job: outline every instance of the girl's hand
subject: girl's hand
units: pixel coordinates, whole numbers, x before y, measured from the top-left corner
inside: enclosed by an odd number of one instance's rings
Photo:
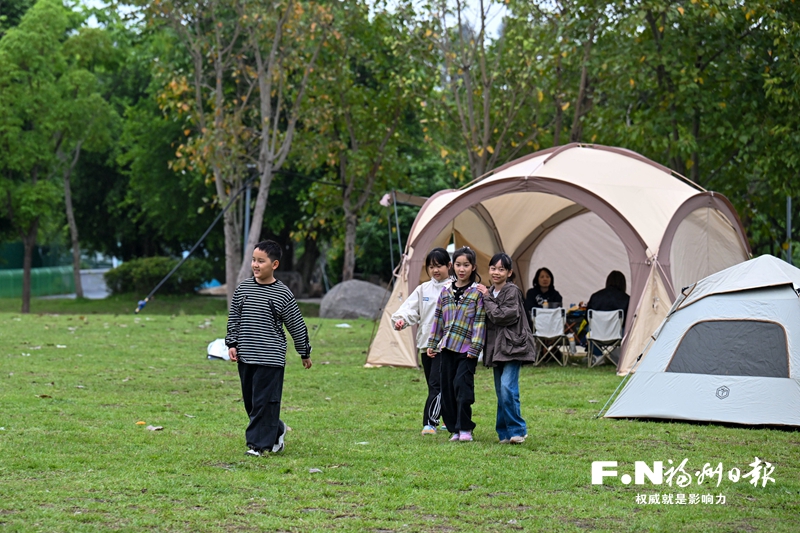
[[[237,351],[236,347],[230,347],[228,351],[229,353],[229,357],[231,361],[236,362],[238,361],[237,355]]]
[[[394,327],[395,330],[402,330],[405,324],[404,320],[402,319],[400,319],[395,322]]]
[[[432,358],[433,358],[436,356],[436,352],[432,351],[434,350],[430,348],[427,348],[427,355]]]
[[[478,284],[477,286],[477,290],[484,296],[488,294],[488,290],[487,287],[482,284]]]

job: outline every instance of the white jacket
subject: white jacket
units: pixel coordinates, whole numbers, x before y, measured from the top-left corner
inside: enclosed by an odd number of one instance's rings
[[[443,288],[450,285],[452,281],[448,278],[441,282],[432,279],[416,287],[391,318],[393,324],[398,320],[404,320],[403,328],[419,324],[416,337],[417,348],[424,350],[427,346],[431,333],[436,305]]]

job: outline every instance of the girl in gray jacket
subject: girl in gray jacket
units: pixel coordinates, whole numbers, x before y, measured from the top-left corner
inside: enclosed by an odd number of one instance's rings
[[[489,269],[489,274],[493,285],[490,289],[480,284],[479,289],[483,295],[486,315],[487,331],[484,352],[484,365],[493,368],[497,405],[496,430],[501,444],[522,444],[527,436],[527,425],[521,415],[519,395],[519,376],[520,368],[523,363],[532,363],[535,359],[535,346],[532,334],[525,315],[523,294],[519,287],[513,283],[512,259],[506,253],[498,253],[491,258]]]

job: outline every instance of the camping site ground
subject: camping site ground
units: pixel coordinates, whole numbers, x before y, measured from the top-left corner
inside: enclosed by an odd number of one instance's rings
[[[476,442],[448,443],[446,435],[419,436],[425,385],[421,370],[387,368],[363,369],[372,322],[310,319],[314,367],[304,371],[295,352],[289,352],[282,416],[290,427],[285,453],[261,458],[244,457],[243,431],[246,423],[234,364],[204,358],[207,343],[225,334],[225,315],[207,314],[83,314],[0,314],[0,479],[0,530],[9,531],[473,531],[797,531],[800,505],[799,433],[793,430],[592,418],[620,382],[611,367],[525,367],[521,376],[522,409],[529,426],[529,439],[521,446],[498,445],[494,429],[495,398],[490,371],[479,367],[476,377]],[[622,475],[634,475],[634,463],[662,461],[666,470],[684,461],[689,483],[680,471],[660,484],[623,484]],[[617,476],[592,485],[592,461],[618,461]],[[755,457],[774,467],[767,479],[751,485]],[[698,475],[706,463],[721,475]]]

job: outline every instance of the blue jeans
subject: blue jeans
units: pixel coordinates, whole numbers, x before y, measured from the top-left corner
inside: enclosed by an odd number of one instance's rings
[[[505,440],[515,436],[525,436],[527,432],[526,421],[521,417],[519,394],[519,375],[521,364],[517,362],[504,362],[493,368],[495,388],[497,399],[496,431],[500,440]]]

